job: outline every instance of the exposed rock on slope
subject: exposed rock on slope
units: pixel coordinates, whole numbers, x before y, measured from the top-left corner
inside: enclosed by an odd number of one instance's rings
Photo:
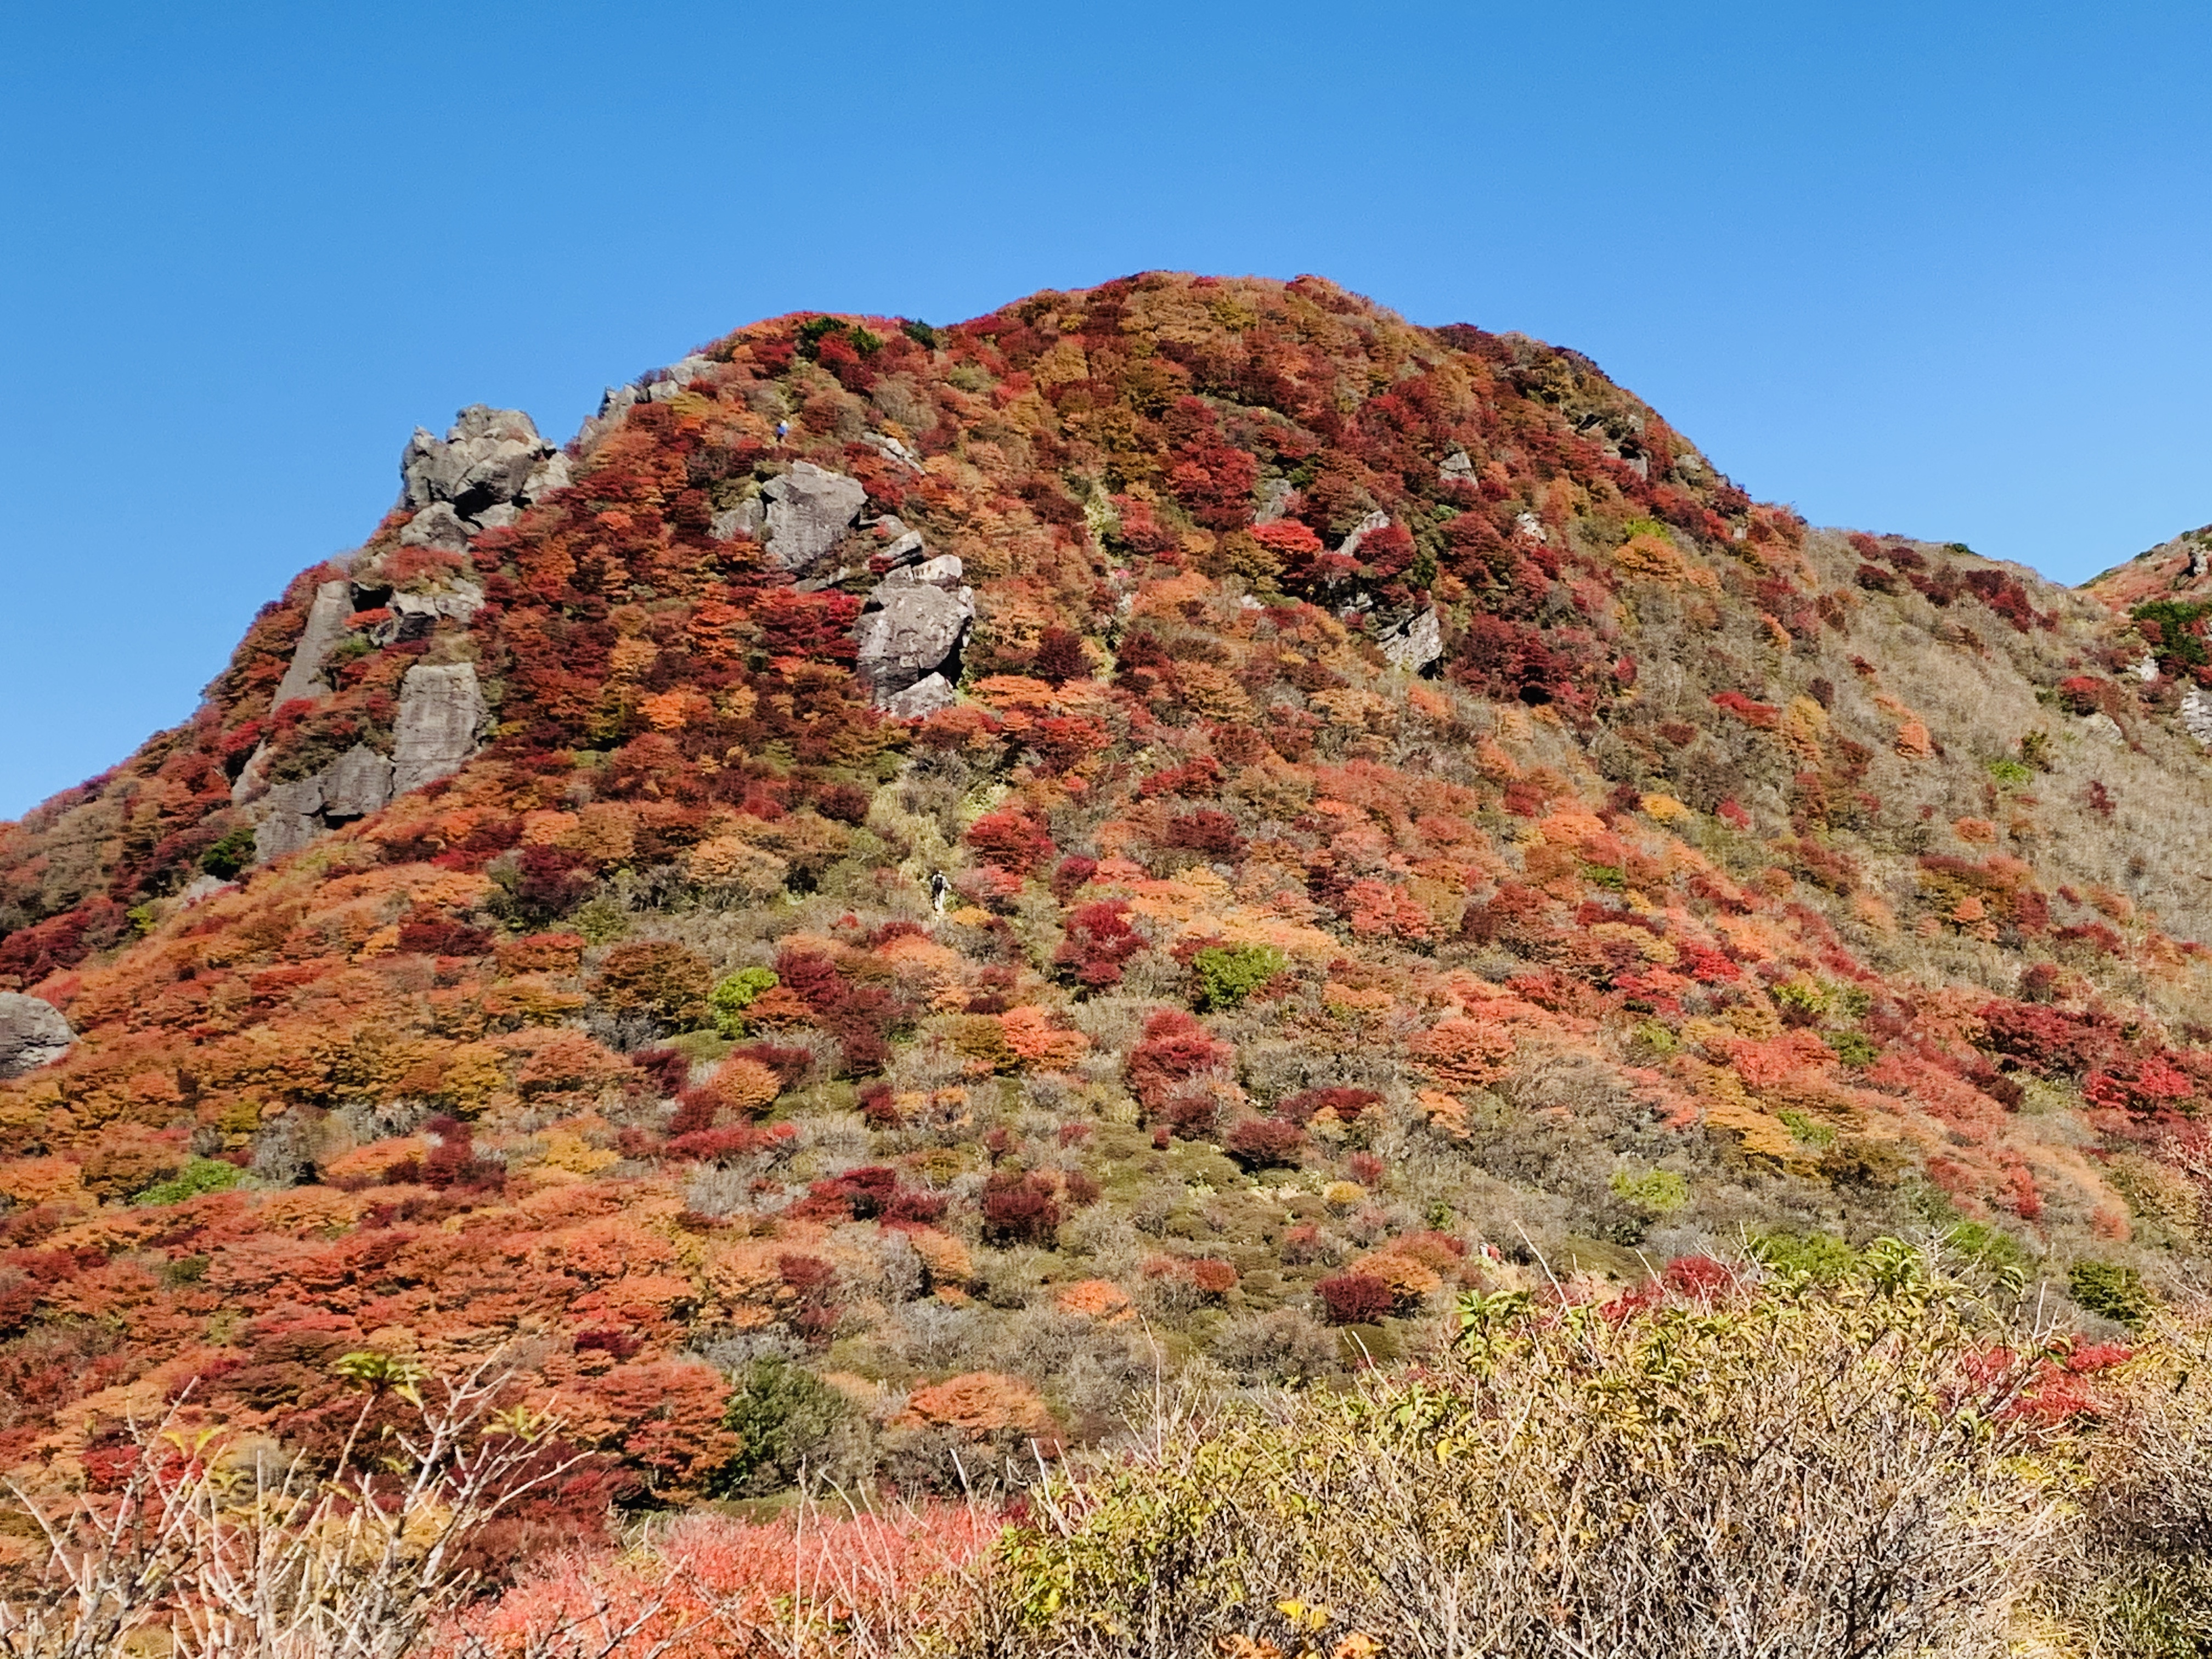
[[[0,1080],[18,1077],[63,1058],[74,1044],[76,1037],[65,1018],[50,1004],[38,998],[11,992],[0,992]]]

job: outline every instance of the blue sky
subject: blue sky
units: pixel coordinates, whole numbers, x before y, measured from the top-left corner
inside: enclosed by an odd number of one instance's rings
[[[0,11],[0,816],[94,772],[191,710],[253,612],[296,570],[360,541],[393,499],[403,440],[473,400],[524,407],[563,439],[615,383],[750,318],[805,307],[959,319],[1024,294],[1157,267],[1329,276],[1425,323],[1465,320],[1574,345],[1651,401],[1756,496],[1791,501],[1814,520],[1952,539],[2075,580],[2212,515],[2201,411],[2212,362],[2212,8],[2198,4],[1364,4],[805,5],[16,4]]]

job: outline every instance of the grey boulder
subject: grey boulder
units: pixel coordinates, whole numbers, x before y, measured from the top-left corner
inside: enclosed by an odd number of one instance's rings
[[[466,550],[471,527],[463,520],[449,501],[437,501],[421,509],[400,531],[398,538],[401,545],[423,548],[458,554]]]
[[[403,794],[456,772],[475,753],[477,732],[487,713],[474,665],[465,663],[439,665],[419,665],[408,672],[401,683],[393,759],[392,794]]]
[[[1266,480],[1260,485],[1255,523],[1277,522],[1285,515],[1288,501],[1296,490],[1288,479],[1278,477]]]
[[[884,714],[897,719],[923,719],[943,708],[953,706],[959,699],[951,684],[940,673],[932,672],[909,687],[885,700],[882,705]]]
[[[963,567],[957,556],[946,555],[893,570],[871,593],[855,629],[857,669],[878,705],[888,707],[902,693],[933,676],[945,679],[949,695],[951,679],[939,672],[954,665],[975,616],[973,591],[963,584]]]
[[[866,489],[857,480],[804,461],[794,464],[790,471],[765,483],[762,493],[769,501],[766,511],[767,549],[786,570],[802,570],[834,548],[854,523],[866,502]]]
[[[62,1058],[76,1042],[76,1034],[60,1012],[42,999],[15,992],[0,992],[0,1080],[18,1077]]]
[[[2185,692],[2179,707],[2179,717],[2184,728],[2201,744],[2212,745],[2212,696],[2208,696],[2203,689],[2192,684]]]
[[[366,817],[381,810],[392,798],[393,763],[365,744],[356,744],[318,775],[322,795],[321,813],[327,821],[338,822]]]
[[[455,580],[446,589],[434,592],[403,592],[392,594],[385,602],[391,617],[371,631],[372,642],[380,647],[392,642],[428,637],[441,618],[465,624],[483,604],[483,590],[478,584],[465,580]]]
[[[1377,641],[1384,656],[1395,667],[1413,674],[1421,672],[1441,658],[1443,652],[1440,620],[1434,607],[1427,607],[1378,634]]]
[[[764,503],[759,496],[750,496],[732,507],[714,514],[711,521],[711,533],[717,540],[728,540],[741,537],[758,540],[764,524]]]
[[[1389,520],[1388,514],[1378,510],[1369,514],[1352,528],[1337,551],[1346,558],[1356,557],[1360,546],[1368,535],[1388,526]]]
[[[356,744],[337,760],[310,777],[270,787],[260,801],[261,816],[255,826],[255,860],[260,864],[299,851],[331,828],[381,810],[392,797],[393,763],[364,744]]]

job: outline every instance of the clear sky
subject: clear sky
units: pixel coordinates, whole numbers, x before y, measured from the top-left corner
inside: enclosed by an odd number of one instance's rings
[[[1146,268],[1328,276],[1426,324],[1464,320],[1577,347],[1653,403],[1754,495],[1793,501],[1813,520],[1957,540],[2074,581],[2212,516],[2204,415],[2212,367],[2212,5],[2111,3],[1367,3],[792,4],[10,3],[0,16],[0,816],[95,772],[191,710],[253,612],[298,569],[358,543],[393,501],[404,439],[473,400],[525,408],[563,440],[613,384],[752,318],[806,307],[958,320],[1042,287],[1070,288]]]

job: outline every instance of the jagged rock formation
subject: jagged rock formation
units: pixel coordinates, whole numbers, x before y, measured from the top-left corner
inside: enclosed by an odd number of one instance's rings
[[[270,788],[262,802],[263,817],[255,829],[256,862],[264,862],[300,850],[322,833],[381,810],[392,799],[393,763],[364,744],[357,744],[328,767],[309,777]]]
[[[15,1078],[63,1058],[76,1042],[76,1034],[62,1013],[41,998],[12,992],[0,992],[0,1079]]]
[[[420,513],[442,504],[449,511],[434,518],[426,538],[457,523],[471,530],[512,521],[517,508],[568,483],[568,458],[542,439],[526,413],[477,404],[462,410],[443,441],[418,428],[403,453],[401,506]]]
[[[1377,630],[1376,642],[1385,658],[1395,667],[1413,674],[1424,672],[1442,658],[1444,647],[1440,618],[1433,606],[1425,608],[1397,624]]]

